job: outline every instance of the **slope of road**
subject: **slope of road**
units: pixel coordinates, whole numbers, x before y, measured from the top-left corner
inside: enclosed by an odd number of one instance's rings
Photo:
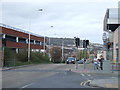
[[[6,71],[3,71],[2,74],[2,88],[18,88],[18,86],[28,83],[29,83],[41,78],[48,77],[55,74],[59,72],[63,72],[61,71],[66,70],[70,68],[74,68],[74,65],[73,64],[69,65],[63,64],[39,64],[41,65],[36,65],[32,66],[24,67],[19,68]]]

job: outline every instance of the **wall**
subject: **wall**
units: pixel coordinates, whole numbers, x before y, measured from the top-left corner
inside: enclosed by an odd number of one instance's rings
[[[0,37],[0,67],[2,67],[3,63],[3,58],[2,45],[2,35]],[[0,34],[2,34],[2,29],[0,26]]]
[[[120,58],[120,26],[119,28],[115,30],[114,35],[114,40],[113,45],[114,43],[113,48],[113,61],[116,62],[117,55],[116,50],[117,49],[119,49],[119,60]],[[119,61],[120,63],[120,60]]]

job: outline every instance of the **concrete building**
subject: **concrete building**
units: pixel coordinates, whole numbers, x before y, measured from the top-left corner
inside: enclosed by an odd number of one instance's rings
[[[115,30],[114,34],[114,38],[113,43],[114,43],[113,48],[113,58],[114,62],[116,62],[120,63],[120,26]]]
[[[106,59],[112,60],[114,63],[119,62],[120,62],[119,58],[120,56],[119,50],[120,52],[119,48],[120,49],[119,39],[120,37],[119,38],[120,34],[119,32],[120,28],[120,21],[119,23],[120,19],[120,16],[119,18],[120,14],[120,9],[118,8],[110,8],[108,9],[107,9],[104,19],[104,27],[103,25],[104,29],[103,28],[104,32],[104,33],[108,33],[108,36],[106,37],[109,37],[103,40],[104,42],[105,47],[107,47],[107,43],[110,42],[110,49],[108,50],[107,48],[105,49],[106,53]]]
[[[3,47],[13,48],[11,49],[17,52],[15,53],[19,53],[20,48],[21,49],[25,49],[28,50],[29,39],[30,37],[30,50],[32,51],[39,52],[44,49],[44,44],[44,40],[46,41],[47,39],[43,39],[45,38],[44,37],[30,32],[22,30],[18,28],[12,27],[8,25],[2,24],[0,24],[0,65],[2,65],[3,59],[3,54],[2,50],[3,52]],[[46,50],[46,46],[45,47]],[[46,42],[45,44],[46,45]]]

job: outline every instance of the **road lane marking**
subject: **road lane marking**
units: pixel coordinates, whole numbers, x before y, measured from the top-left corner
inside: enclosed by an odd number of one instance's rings
[[[89,80],[89,78],[87,78],[82,72],[81,74],[85,79]]]
[[[33,84],[34,83],[31,83],[26,85],[22,87],[21,88],[21,89],[25,88]]]
[[[92,79],[95,79],[89,74],[87,74],[88,77]]]
[[[92,76],[90,74],[86,74],[90,77]]]
[[[82,73],[81,74],[82,76],[86,76]]]
[[[88,81],[84,81],[79,84],[82,86],[84,86],[92,80],[86,80]]]

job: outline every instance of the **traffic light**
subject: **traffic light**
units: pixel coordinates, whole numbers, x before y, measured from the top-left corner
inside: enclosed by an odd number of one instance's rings
[[[111,44],[109,41],[107,44],[107,48],[109,51]]]
[[[89,44],[89,40],[83,40],[83,48],[87,48],[87,47]]]
[[[86,40],[86,44],[88,47],[89,43],[89,40]]]
[[[86,40],[83,40],[83,48],[87,48],[86,44]]]
[[[79,38],[75,38],[76,47],[80,46],[80,39]]]

